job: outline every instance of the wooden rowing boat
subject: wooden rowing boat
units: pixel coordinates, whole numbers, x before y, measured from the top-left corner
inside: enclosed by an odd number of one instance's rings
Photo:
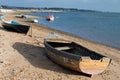
[[[110,59],[105,56],[90,50],[74,42],[68,41],[63,39],[55,38],[49,38],[44,40],[44,44],[46,48],[48,57],[56,63],[68,68],[69,68],[76,71],[82,72],[86,74],[92,75],[101,73],[107,68],[111,61],[111,59]]]
[[[21,24],[21,23],[14,21],[2,21],[2,26],[7,30],[21,33],[25,33],[26,34],[29,30],[30,26]]]

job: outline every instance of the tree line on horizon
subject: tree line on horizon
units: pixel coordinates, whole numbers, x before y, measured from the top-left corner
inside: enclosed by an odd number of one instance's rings
[[[95,10],[88,10],[84,9],[70,8],[62,8],[56,7],[50,8],[46,7],[42,8],[30,7],[21,7],[11,6],[1,5],[0,7],[4,9],[23,9],[21,10],[26,9],[31,9],[44,10],[57,10],[70,11],[78,11],[91,12],[99,12]]]

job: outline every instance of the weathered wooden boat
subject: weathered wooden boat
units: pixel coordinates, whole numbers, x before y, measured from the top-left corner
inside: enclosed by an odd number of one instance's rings
[[[111,61],[111,59],[110,59],[105,56],[90,50],[74,42],[68,41],[63,39],[57,38],[48,38],[47,40],[47,38],[44,40],[44,44],[46,48],[48,57],[56,63],[68,68],[76,71],[91,75],[93,75],[101,73],[107,68]]]
[[[29,30],[30,26],[21,24],[21,23],[14,21],[2,21],[2,26],[7,30],[16,32],[21,33],[25,33],[26,34]]]

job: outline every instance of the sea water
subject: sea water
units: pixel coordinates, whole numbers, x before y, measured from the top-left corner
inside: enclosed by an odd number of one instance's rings
[[[48,27],[52,28],[75,35],[83,38],[86,39],[96,42],[104,44],[115,48],[120,49],[120,13],[101,12],[78,11],[71,12],[73,11],[69,11],[67,12],[45,12],[33,13],[30,15],[40,16],[44,16],[44,17],[49,15],[53,15],[55,16],[55,20],[52,22],[48,21],[44,18],[40,18],[39,20],[39,24],[40,23]]]

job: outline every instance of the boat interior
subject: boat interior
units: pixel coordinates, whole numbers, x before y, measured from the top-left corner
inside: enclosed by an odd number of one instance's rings
[[[58,50],[63,51],[68,53],[77,55],[82,57],[86,57],[91,59],[94,60],[100,60],[104,57],[106,57],[100,54],[90,50],[84,47],[73,42],[69,43],[71,42],[67,43],[63,42],[65,43],[58,42],[48,42],[50,41],[46,42],[54,48]]]

